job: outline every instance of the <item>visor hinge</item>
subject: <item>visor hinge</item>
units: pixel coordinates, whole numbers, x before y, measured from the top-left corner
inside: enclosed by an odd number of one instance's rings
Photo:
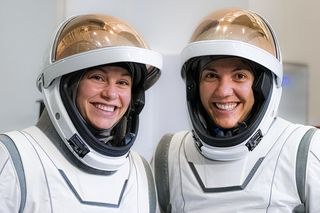
[[[38,77],[36,83],[36,85],[39,91],[42,92],[42,88],[44,84],[44,77],[42,72]]]

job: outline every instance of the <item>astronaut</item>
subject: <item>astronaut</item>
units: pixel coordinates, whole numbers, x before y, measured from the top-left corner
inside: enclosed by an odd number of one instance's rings
[[[155,83],[160,76],[162,64],[162,58],[160,54],[149,49],[147,45],[139,34],[126,22],[115,17],[98,14],[88,14],[73,17],[65,21],[60,27],[55,37],[51,50],[49,59],[36,83],[43,95],[45,109],[36,125],[20,131],[11,131],[0,136],[0,212],[24,212],[28,213],[45,212],[88,212],[92,213],[105,212],[155,212],[157,206],[154,182],[150,167],[146,160],[131,149],[137,135],[139,115],[144,106],[144,99],[145,91]]]
[[[205,17],[195,30],[189,44],[183,49],[181,56],[183,64],[181,73],[186,85],[186,99],[192,130],[165,134],[157,147],[153,161],[159,202],[162,212],[220,212],[244,212],[248,213],[271,212],[320,212],[320,205],[318,201],[320,193],[320,143],[320,133],[314,127],[294,124],[277,116],[277,111],[281,96],[282,68],[282,61],[278,42],[274,33],[267,21],[254,12],[237,8],[227,8],[216,11]]]

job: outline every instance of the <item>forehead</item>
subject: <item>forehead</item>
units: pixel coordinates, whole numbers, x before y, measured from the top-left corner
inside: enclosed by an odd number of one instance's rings
[[[97,72],[102,72],[107,74],[112,73],[112,74],[125,75],[131,76],[131,72],[130,72],[125,68],[120,66],[110,65],[101,65],[103,66],[99,66],[91,68],[88,71],[88,73]]]
[[[253,71],[249,63],[245,60],[240,58],[234,57],[230,57],[226,58],[216,59],[208,63],[204,68],[205,69],[210,69],[227,68],[241,68],[246,69],[252,72]]]

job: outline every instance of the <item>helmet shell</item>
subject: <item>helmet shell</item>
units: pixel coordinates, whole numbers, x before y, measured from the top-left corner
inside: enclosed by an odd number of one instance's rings
[[[200,152],[208,158],[216,160],[232,160],[241,158],[254,148],[268,130],[272,122],[275,118],[280,100],[282,90],[281,85],[283,75],[281,53],[276,36],[269,23],[263,18],[257,14],[251,11],[239,8],[228,8],[215,11],[204,18],[195,29],[189,42],[186,47],[182,50],[181,55],[182,65],[181,74],[186,83],[187,104],[196,144]],[[216,58],[222,58],[224,57],[238,57],[248,61],[257,68],[256,73],[262,73],[255,84],[254,93],[262,97],[260,101],[255,100],[255,104],[250,121],[245,129],[231,136],[223,137],[218,137],[209,133],[207,125],[204,121],[204,117],[208,115],[201,108],[201,103],[199,97],[198,80],[198,76],[200,65]]]
[[[106,171],[112,171],[116,170],[127,162],[127,156],[138,132],[138,120],[139,114],[144,104],[144,91],[149,88],[157,81],[160,76],[162,65],[162,56],[158,53],[150,49],[146,43],[133,27],[123,20],[111,16],[99,14],[84,14],[69,18],[61,24],[52,43],[48,59],[37,81],[38,88],[42,91],[45,105],[50,118],[61,138],[65,144],[76,158],[86,166],[94,169]],[[64,79],[69,74],[74,74],[78,77],[85,69],[97,66],[109,64],[118,64],[120,63],[131,64],[134,72],[144,72],[143,85],[138,88],[137,94],[132,94],[132,106],[127,113],[130,118],[125,120],[126,124],[122,128],[128,128],[123,132],[127,132],[130,137],[126,137],[126,145],[120,147],[104,146],[100,145],[96,147],[97,140],[79,116],[76,108],[72,102],[72,98],[68,97],[63,91],[62,87]],[[133,107],[137,103],[139,110]]]

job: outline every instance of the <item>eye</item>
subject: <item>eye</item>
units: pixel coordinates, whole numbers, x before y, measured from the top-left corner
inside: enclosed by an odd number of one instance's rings
[[[92,79],[98,81],[104,81],[104,77],[102,75],[96,74],[94,74],[88,77],[90,78],[88,79]]]
[[[86,73],[86,77],[89,81],[90,80],[101,82],[105,81],[105,75],[101,72],[98,70],[90,70],[90,71]]]
[[[131,80],[127,79],[121,79],[117,81],[117,84],[123,88],[130,87],[131,87]]]
[[[235,79],[238,80],[243,80],[247,79],[247,75],[244,73],[236,73],[235,75]]]
[[[209,70],[205,70],[202,72],[201,79],[203,81],[212,81],[220,77],[218,75],[216,72]]]
[[[122,80],[121,80],[117,83],[120,85],[125,86],[130,84],[126,81]]]
[[[247,81],[252,81],[254,80],[254,76],[252,72],[245,69],[241,69],[241,70],[235,72],[233,76],[233,79],[236,81],[242,82]]]

